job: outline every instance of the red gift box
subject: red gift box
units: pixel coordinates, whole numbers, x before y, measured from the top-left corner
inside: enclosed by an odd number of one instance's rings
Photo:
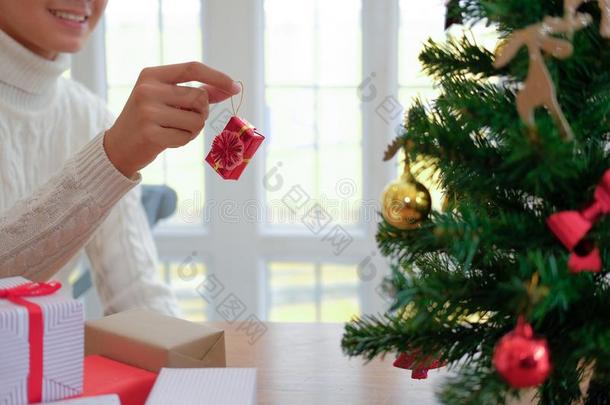
[[[230,180],[238,180],[248,164],[251,160],[265,138],[257,129],[246,121],[233,115],[230,119],[223,131],[214,139],[211,150],[205,160],[223,179]]]
[[[149,394],[156,380],[157,374],[152,372],[131,366],[97,355],[86,356],[84,363],[84,389],[82,397],[93,396],[97,396],[107,394],[118,394],[122,404],[129,405],[144,405]]]

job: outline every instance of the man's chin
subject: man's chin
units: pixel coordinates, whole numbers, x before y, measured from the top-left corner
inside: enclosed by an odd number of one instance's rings
[[[71,54],[79,52],[84,46],[86,42],[86,38],[75,40],[75,39],[58,41],[58,43],[52,48],[58,53],[69,53]]]
[[[52,38],[48,38],[45,45],[46,49],[55,53],[75,53],[79,51],[84,47],[87,42],[89,35],[57,35]]]

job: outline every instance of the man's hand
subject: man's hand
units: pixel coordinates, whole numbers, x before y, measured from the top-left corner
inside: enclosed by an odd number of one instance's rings
[[[194,139],[201,131],[209,114],[209,104],[222,101],[240,92],[240,86],[225,74],[198,62],[147,68],[142,71],[124,108],[113,127],[106,132],[104,140],[104,148],[109,158],[116,168],[130,179],[140,170],[152,162],[158,154],[168,148],[174,148],[182,146]],[[198,88],[181,86],[177,84],[195,81],[204,84]]]

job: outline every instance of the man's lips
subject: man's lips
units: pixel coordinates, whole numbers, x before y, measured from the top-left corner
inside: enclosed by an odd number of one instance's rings
[[[82,24],[86,22],[89,18],[88,13],[80,11],[63,10],[53,9],[49,9],[49,12],[56,17],[63,20],[75,23],[79,23]]]

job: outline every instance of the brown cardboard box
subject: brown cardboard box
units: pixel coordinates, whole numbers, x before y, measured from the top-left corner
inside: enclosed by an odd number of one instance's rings
[[[86,322],[85,329],[85,355],[101,355],[131,365],[158,373],[162,367],[181,368],[226,367],[224,332],[215,328],[170,317],[146,310],[137,309],[116,314],[98,320]]]

